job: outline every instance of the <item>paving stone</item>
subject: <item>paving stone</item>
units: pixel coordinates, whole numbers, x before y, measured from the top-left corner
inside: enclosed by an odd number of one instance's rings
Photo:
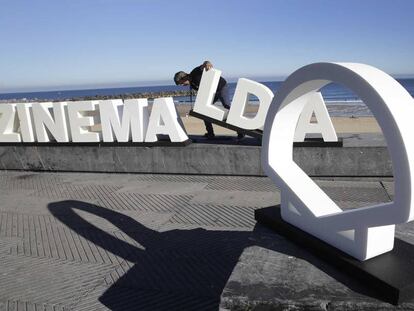
[[[154,181],[146,181],[144,182],[140,182],[132,183],[122,188],[117,192],[129,192],[143,194],[156,194],[179,195],[190,195],[193,193],[200,191],[206,187],[207,183],[180,182],[168,182],[160,181],[162,182]]]
[[[322,310],[393,309],[349,278],[254,221],[254,209],[280,203],[279,191],[268,178],[263,177],[131,174],[0,172],[0,283],[0,310],[237,310],[305,310]],[[315,181],[343,208],[353,208],[390,201],[392,197],[392,180],[325,180]],[[396,235],[414,245],[414,226],[410,224],[396,225]],[[412,302],[402,306],[404,310],[414,309]]]
[[[81,185],[65,183],[66,184],[49,185],[51,186],[32,194],[35,196],[50,198],[62,198],[79,199],[94,200],[103,197],[120,189],[122,187],[115,185]]]
[[[245,191],[212,190],[203,190],[198,192],[191,198],[190,203],[201,204],[229,205],[242,206],[266,207],[281,203],[280,202],[280,195],[279,191],[260,192],[258,191],[253,193]]]
[[[178,210],[180,206],[187,205],[193,196],[189,195],[179,195],[157,194],[149,194],[127,193],[121,192],[123,193],[112,193],[97,201],[97,204],[109,208],[117,210],[151,211],[160,213],[174,211]]]
[[[278,189],[269,178],[265,177],[248,177],[250,178],[235,176],[206,176],[184,175],[163,175],[145,174],[137,177],[138,180],[143,181],[162,182],[166,182],[175,184],[180,183],[207,183],[206,189],[217,190],[251,191],[275,191]]]
[[[32,258],[21,256],[3,255],[0,256],[0,264],[2,268],[2,272],[0,275],[0,299],[6,299],[9,301],[25,301],[37,304],[45,303],[62,307],[69,306],[77,301],[81,295],[101,283],[105,275],[114,269],[113,265],[103,264],[96,265],[57,261],[53,259],[37,258]]]
[[[187,183],[185,182],[194,183],[206,183],[214,181],[214,180],[217,176],[195,175],[175,175],[155,174],[143,174],[139,175],[136,175],[136,180],[140,181],[163,182],[182,182]]]
[[[61,182],[61,179],[59,175],[51,173],[50,174],[32,173],[10,172],[0,174],[0,189],[15,190],[30,189],[39,190],[46,189]]]
[[[210,182],[206,188],[206,189],[215,190],[241,191],[264,192],[273,192],[277,191],[277,188],[273,182],[269,178],[265,177],[251,177],[247,179],[244,177],[229,177],[219,176]]]
[[[114,237],[114,238],[139,248],[140,246],[127,235],[112,224],[107,223],[101,219],[92,223],[86,222],[84,224],[77,222],[77,218],[65,216],[65,224],[70,226],[70,228],[64,225],[52,215],[31,215],[7,213],[0,213],[0,238],[6,241],[13,237],[21,238],[15,243],[9,242],[11,248],[16,249],[17,254],[35,258],[39,257],[54,258],[69,261],[89,262],[112,263],[118,263],[122,261],[126,251],[121,247],[115,251],[119,255],[114,255],[115,249],[111,252],[101,247],[91,241],[98,240],[103,241],[103,243],[110,243],[110,241],[106,242],[110,237],[103,234],[100,229]]]
[[[21,249],[23,246],[23,240],[22,238],[14,237],[0,237],[0,254],[4,254],[15,255],[17,254],[17,250],[20,246]]]
[[[80,174],[76,172],[59,172],[58,175],[62,183],[73,183],[79,185],[115,185],[120,187],[124,187],[133,184],[137,183],[136,174],[113,174],[97,173],[93,173],[83,172]]]
[[[170,222],[175,223],[193,224],[224,227],[249,227],[253,228],[255,224],[254,215],[254,208],[252,207],[217,205],[211,205],[191,204],[180,209],[170,220]]]
[[[388,202],[390,201],[389,197],[387,193],[380,182],[342,181],[316,181],[317,184],[330,196],[332,200],[336,201],[349,202],[359,202],[363,203],[380,202]]]
[[[34,303],[25,301],[17,300],[7,300],[5,301],[0,301],[0,311],[65,311],[70,310],[70,309],[63,306],[49,305],[51,304],[43,303]]]
[[[1,200],[0,203],[0,211],[3,212],[15,213],[26,214],[49,214],[47,207],[51,200],[50,198],[40,197],[34,197],[33,195],[34,191],[25,192],[27,191],[25,190],[20,191],[17,190],[13,191],[8,191],[4,194],[0,191]]]

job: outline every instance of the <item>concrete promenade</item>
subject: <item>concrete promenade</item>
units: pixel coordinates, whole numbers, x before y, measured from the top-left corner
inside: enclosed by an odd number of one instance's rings
[[[254,209],[270,206],[279,202],[279,192],[267,177],[258,177],[74,173],[44,173],[0,171],[0,310],[253,310],[395,310],[394,306],[379,300],[375,293],[362,287],[355,281],[276,234],[256,223],[254,217]],[[316,181],[341,207],[352,208],[393,200],[393,184],[391,179],[352,179],[324,178]],[[414,245],[414,224],[397,225],[397,236]],[[400,306],[400,310],[414,310],[414,301]]]

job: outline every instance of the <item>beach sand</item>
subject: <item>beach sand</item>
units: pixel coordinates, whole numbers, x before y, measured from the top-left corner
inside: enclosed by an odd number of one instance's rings
[[[337,134],[346,133],[381,133],[381,130],[374,117],[332,117],[331,119]],[[179,105],[175,107],[177,108],[177,112],[182,120],[188,135],[204,135],[206,132],[204,122],[200,119],[192,117],[188,114],[191,109],[191,105]],[[215,134],[220,135],[224,135],[237,136],[236,132],[213,124]],[[257,106],[247,106],[246,113],[250,113],[253,114],[257,112]],[[93,131],[101,132],[101,124],[96,124],[92,128]]]
[[[331,119],[333,123],[335,129],[338,134],[343,133],[381,133],[381,130],[379,126],[374,117],[332,117]],[[204,122],[201,120],[188,115],[188,111],[192,108],[188,106],[178,106],[177,110],[182,119],[188,134],[202,135],[206,132],[205,129]],[[235,135],[237,134],[233,131],[219,126],[213,125],[216,134],[225,135]],[[256,107],[252,106],[248,106],[246,110],[247,113],[252,113],[256,112]]]

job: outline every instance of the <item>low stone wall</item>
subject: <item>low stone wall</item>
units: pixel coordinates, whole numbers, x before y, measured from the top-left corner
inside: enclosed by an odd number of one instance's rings
[[[129,145],[18,145],[0,145],[0,168],[4,170],[63,171],[109,172],[183,174],[243,175],[263,175],[260,162],[261,146],[236,144],[231,143],[195,143],[185,146],[159,146],[149,147]],[[344,147],[294,147],[294,160],[311,176],[392,176],[392,167],[385,142],[380,135],[351,135],[343,136]]]

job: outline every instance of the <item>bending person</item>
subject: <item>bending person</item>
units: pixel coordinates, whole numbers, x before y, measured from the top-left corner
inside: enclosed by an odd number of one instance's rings
[[[191,89],[198,90],[201,80],[204,68],[207,71],[213,67],[210,61],[205,61],[203,64],[195,68],[188,75],[185,71],[180,71],[175,74],[174,79],[176,85],[189,85]],[[220,78],[213,102],[214,103],[220,101],[224,108],[229,109],[231,104],[229,97],[229,92],[227,82],[222,76]],[[204,136],[208,139],[213,139],[215,136],[213,127],[211,122],[207,121],[204,121],[207,133]],[[244,134],[239,131],[237,137],[239,140],[243,138]]]

